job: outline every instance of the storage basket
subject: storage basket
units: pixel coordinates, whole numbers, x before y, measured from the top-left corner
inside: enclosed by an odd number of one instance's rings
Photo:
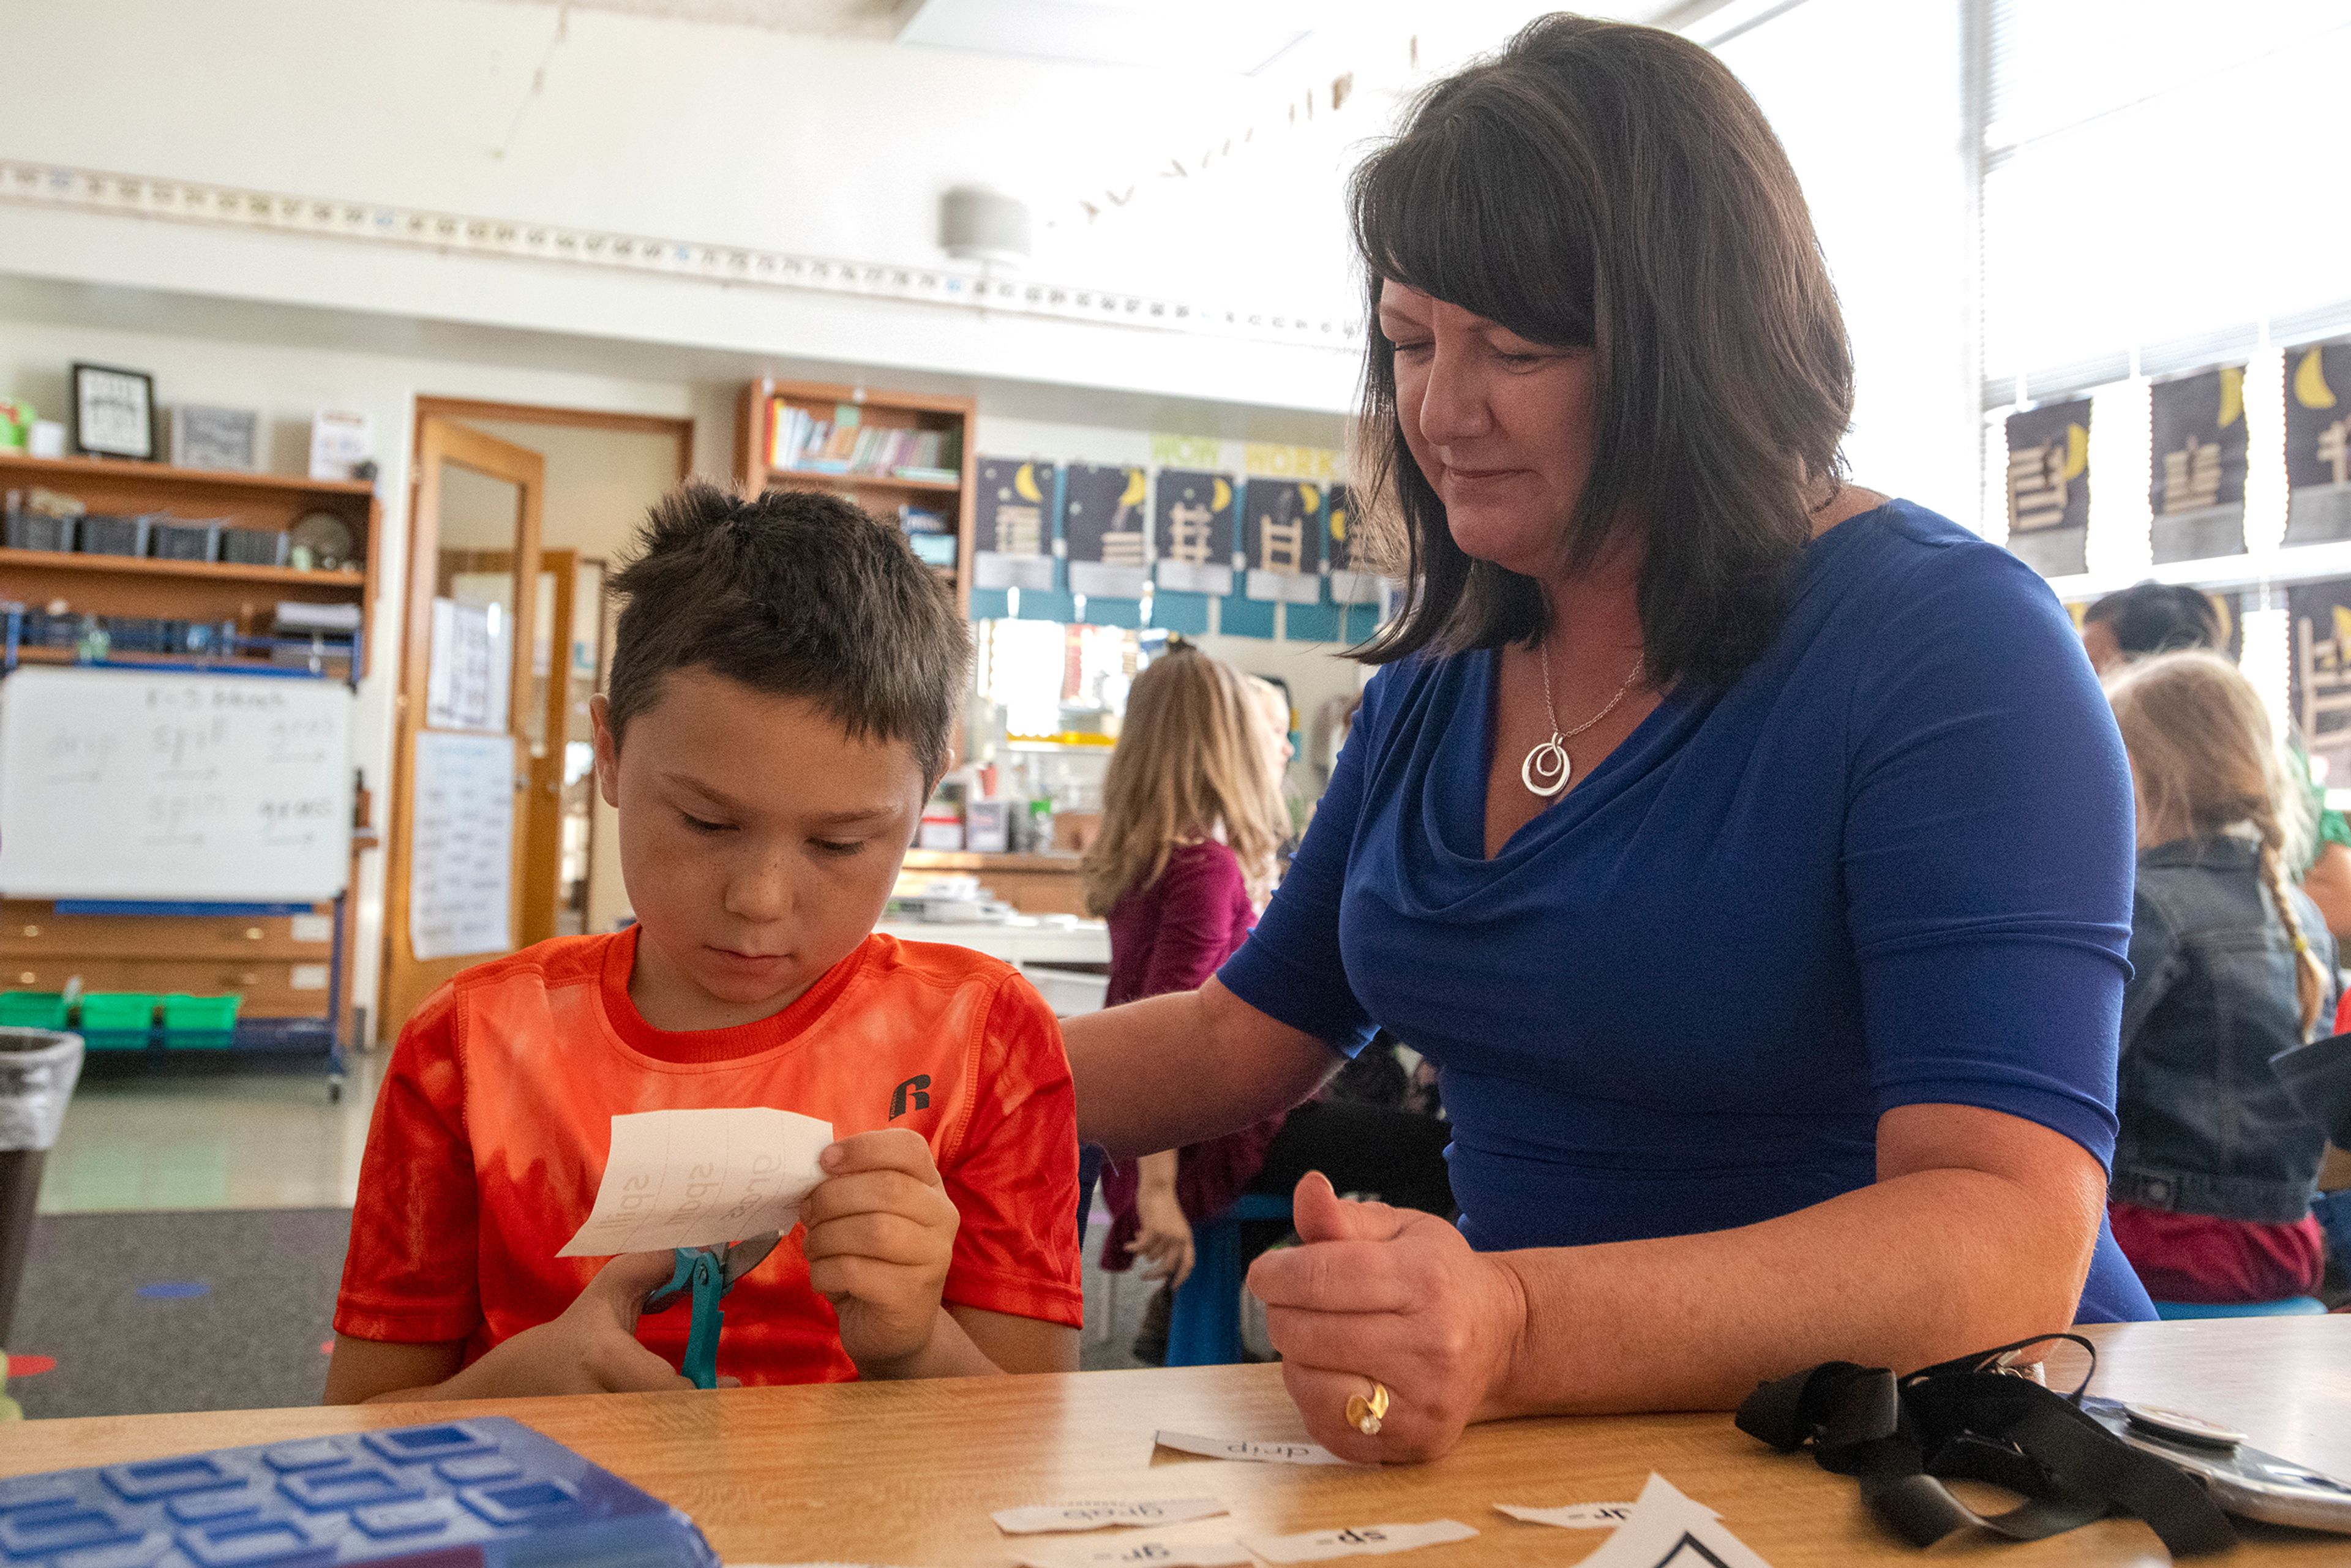
[[[285,566],[287,550],[287,536],[281,530],[223,527],[219,533],[218,558],[221,561],[246,565]]]
[[[71,551],[75,547],[77,518],[54,517],[46,513],[18,509],[6,514],[5,544],[12,549],[50,551]]]
[[[190,523],[156,519],[150,522],[150,552],[157,559],[210,562],[215,559],[219,542],[220,526],[216,523]]]
[[[85,992],[80,1000],[78,1029],[89,1051],[143,1050],[151,1043],[155,1016],[162,999],[158,995],[142,993]]]
[[[143,556],[147,554],[149,520],[144,517],[90,514],[80,517],[78,532],[80,552],[121,556]]]
[[[233,1043],[236,1019],[242,1000],[241,995],[201,996],[175,992],[162,998],[162,1016],[167,1049],[225,1050]]]
[[[29,990],[9,990],[0,993],[0,1026],[59,1030],[66,1030],[68,1011],[63,993]]]

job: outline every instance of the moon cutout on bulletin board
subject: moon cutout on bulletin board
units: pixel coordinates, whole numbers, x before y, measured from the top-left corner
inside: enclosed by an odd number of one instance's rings
[[[1302,484],[1298,487],[1302,509],[1306,513],[1311,514],[1320,509],[1321,504],[1321,494],[1314,486]]]
[[[2297,401],[2306,409],[2320,410],[2335,408],[2337,400],[2324,378],[2321,348],[2312,347],[2303,355],[2293,379],[2294,391]]]
[[[1128,484],[1120,499],[1119,505],[1123,507],[1142,505],[1145,497],[1146,474],[1143,468],[1130,469]]]
[[[1014,489],[1022,499],[1033,504],[1040,503],[1042,498],[1034,475],[1033,465],[1024,463],[1018,469],[1014,477]]]
[[[2082,476],[2086,470],[2088,464],[2087,431],[2081,423],[2069,423],[2066,428],[2066,452],[2063,476],[2069,481]]]
[[[1211,507],[1214,512],[1222,512],[1230,506],[1232,497],[1231,486],[1224,478],[1218,477],[1213,480]]]
[[[2223,429],[2240,421],[2243,414],[2243,369],[2235,367],[2223,367],[2220,373],[2220,404],[2217,424]]]

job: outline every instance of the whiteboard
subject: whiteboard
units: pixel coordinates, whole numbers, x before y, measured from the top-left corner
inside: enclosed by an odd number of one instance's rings
[[[344,685],[320,679],[27,666],[0,680],[0,894],[14,897],[318,902],[343,893],[349,873],[352,781],[350,755],[352,695]]]
[[[504,953],[511,949],[512,852],[517,748],[513,737],[420,730],[414,737],[409,921],[411,951],[418,960]]]

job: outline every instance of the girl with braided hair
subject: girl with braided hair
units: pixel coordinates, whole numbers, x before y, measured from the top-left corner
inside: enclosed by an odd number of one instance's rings
[[[2315,906],[2290,880],[2283,851],[2305,831],[2306,791],[2297,789],[2257,693],[2225,657],[2198,650],[2159,655],[2127,667],[2106,685],[2130,760],[2137,808],[2138,872],[2122,1024],[2117,1136],[2109,1213],[2115,1237],[2157,1301],[2205,1303],[2260,1301],[2313,1292],[2323,1270],[2323,1237],[2310,1207],[2325,1139],[2290,1103],[2269,1061],[2307,1040],[2334,1005],[2335,945]]]

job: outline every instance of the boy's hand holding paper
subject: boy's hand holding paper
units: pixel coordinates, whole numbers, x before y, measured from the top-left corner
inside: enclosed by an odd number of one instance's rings
[[[823,1178],[800,1206],[811,1286],[831,1300],[838,1316],[843,1347],[867,1376],[910,1375],[911,1365],[929,1349],[942,1322],[941,1298],[961,1217],[943,1185],[925,1139],[902,1127],[852,1135],[822,1151]]]

